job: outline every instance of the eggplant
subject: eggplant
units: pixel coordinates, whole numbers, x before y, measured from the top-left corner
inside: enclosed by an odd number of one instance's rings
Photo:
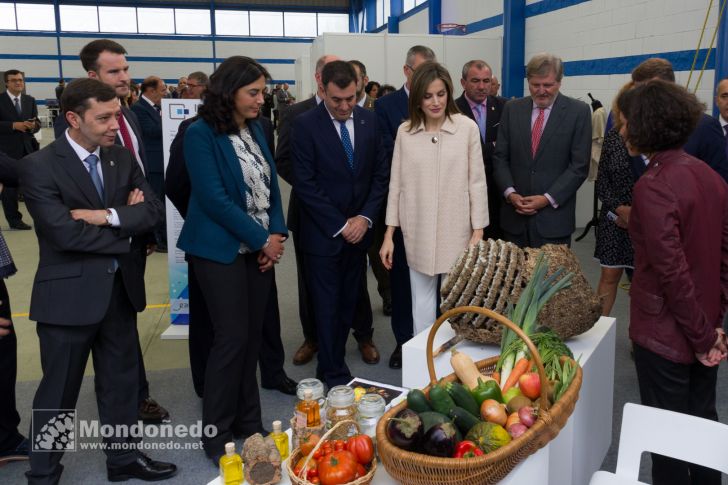
[[[434,425],[425,435],[422,442],[422,449],[425,454],[433,456],[446,457],[452,457],[455,451],[457,440],[457,430],[451,422]]]
[[[413,450],[417,449],[424,433],[423,423],[419,415],[411,409],[402,409],[394,418],[390,418],[386,427],[386,434],[390,441],[398,447],[407,450]]]

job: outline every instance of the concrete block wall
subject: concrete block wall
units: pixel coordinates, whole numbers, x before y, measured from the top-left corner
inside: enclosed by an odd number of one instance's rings
[[[295,60],[309,53],[312,39],[304,38],[273,39],[269,38],[233,38],[215,41],[215,57],[211,37],[149,36],[129,34],[109,36],[124,46],[128,53],[131,76],[138,81],[150,75],[158,75],[174,85],[179,77],[198,70],[211,74],[215,65],[231,55],[245,55],[259,60],[268,70],[274,80],[291,84],[291,91],[296,94]],[[0,32],[0,70],[17,69],[25,72],[27,80],[27,92],[40,101],[55,97],[54,90],[60,76],[58,47],[55,33]],[[104,38],[104,35],[64,34],[60,38],[60,56],[64,78],[68,80],[85,75],[77,54],[85,44],[96,38]]]

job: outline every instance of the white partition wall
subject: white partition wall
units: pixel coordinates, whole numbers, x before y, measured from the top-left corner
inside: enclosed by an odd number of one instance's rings
[[[474,36],[460,37],[452,36],[412,34],[392,34],[384,33],[379,35],[365,34],[325,34],[316,38],[311,47],[311,73],[313,73],[316,60],[323,54],[337,55],[343,59],[357,59],[364,63],[367,68],[369,79],[382,83],[387,83],[398,87],[402,85],[404,79],[403,68],[407,50],[414,45],[424,45],[433,49],[439,61],[447,67],[453,79],[456,95],[459,96],[461,92],[459,80],[463,64],[472,59],[482,59],[488,62],[496,73],[500,73],[501,63],[501,46],[502,42],[500,38],[490,39]],[[297,83],[304,81],[297,78]]]

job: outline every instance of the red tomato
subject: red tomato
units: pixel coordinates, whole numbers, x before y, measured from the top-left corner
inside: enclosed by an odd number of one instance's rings
[[[346,449],[346,445],[345,441],[341,440],[335,440],[334,445],[334,450],[336,451],[340,451]]]
[[[357,472],[356,477],[357,479],[362,477],[366,475],[367,473],[367,471],[365,467],[360,463],[358,463],[357,466]]]
[[[323,458],[318,464],[318,472],[321,485],[340,485],[345,484],[355,479],[357,472],[357,462],[355,456],[349,452],[344,450],[342,451],[335,451],[331,454]]]
[[[311,452],[320,439],[319,435],[312,434],[300,440],[299,446],[302,454],[305,456],[311,453]]]
[[[316,485],[320,483],[320,481],[319,477],[315,477],[308,480],[313,484]]]
[[[374,446],[370,436],[363,434],[349,438],[346,449],[356,456],[357,462],[365,465],[370,464],[374,457]]]

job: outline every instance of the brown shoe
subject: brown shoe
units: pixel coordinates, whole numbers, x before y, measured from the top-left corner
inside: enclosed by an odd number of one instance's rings
[[[380,359],[380,355],[375,345],[371,339],[359,342],[358,347],[361,353],[363,361],[368,364],[377,364]]]
[[[311,361],[314,355],[318,352],[318,347],[317,343],[308,340],[304,340],[304,341],[294,355],[292,360],[294,365],[303,365]]]
[[[153,398],[147,398],[139,404],[138,418],[148,424],[159,424],[167,422],[170,422],[170,416],[168,411],[157,403]]]

